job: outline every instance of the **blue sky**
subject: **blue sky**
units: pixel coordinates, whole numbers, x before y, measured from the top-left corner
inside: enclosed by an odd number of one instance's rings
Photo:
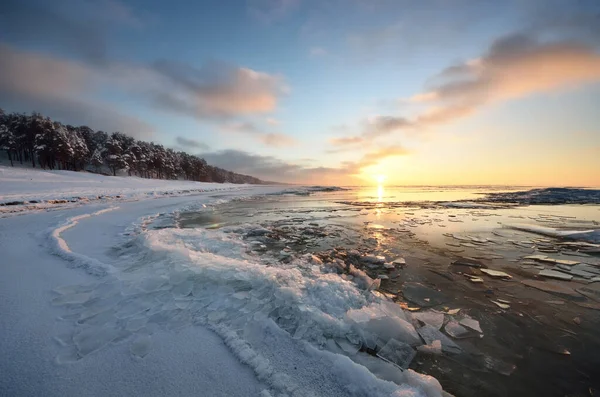
[[[420,2],[405,0],[277,0],[199,1],[58,0],[48,1],[10,1],[0,15],[0,107],[10,111],[38,111],[67,123],[86,124],[95,129],[116,130],[201,155],[214,164],[267,179],[308,183],[364,183],[384,174],[390,184],[473,184],[600,185],[600,177],[592,171],[600,168],[600,117],[594,106],[600,98],[600,4],[593,0],[533,0],[521,1],[429,0]],[[558,171],[556,157],[564,161]]]

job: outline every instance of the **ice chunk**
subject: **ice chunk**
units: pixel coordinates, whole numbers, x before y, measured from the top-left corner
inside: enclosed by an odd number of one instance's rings
[[[365,255],[361,257],[361,261],[369,263],[378,264],[382,264],[385,262],[386,258],[383,256],[367,255]]]
[[[430,354],[438,355],[442,354],[442,347],[441,342],[440,340],[436,340],[431,343],[431,344],[419,346],[417,348],[418,351],[423,353]]]
[[[502,309],[506,309],[505,310],[510,308],[510,305],[502,303],[497,301],[491,300],[492,304],[493,303]]]
[[[453,320],[454,321],[449,321],[444,328],[447,334],[455,338],[463,338],[469,336],[469,331],[464,327],[457,322]]]
[[[402,266],[406,265],[406,260],[404,258],[400,257],[398,258],[396,258],[392,263],[392,264]]]
[[[102,327],[92,327],[84,329],[73,337],[73,340],[81,356],[84,356],[99,349],[111,341],[118,336],[119,330],[115,324],[109,324]]]
[[[438,329],[442,327],[444,320],[444,314],[439,312],[431,311],[425,312],[418,312],[412,313],[412,317],[422,322],[433,326]]]
[[[377,353],[377,356],[385,360],[394,364],[403,369],[407,369],[411,361],[415,357],[416,353],[412,347],[406,344],[401,342],[394,339],[390,339],[386,345]]]
[[[347,339],[343,338],[336,338],[335,341],[338,346],[345,352],[350,355],[354,355],[358,352],[360,348],[360,344],[357,345],[355,344],[350,343]]]
[[[471,329],[480,333],[482,333],[483,332],[478,321],[473,319],[469,317],[465,317],[459,321],[460,324]]]
[[[574,277],[571,275],[565,274],[565,273],[553,270],[545,269],[546,270],[541,270],[538,274],[541,276],[545,277],[558,279],[560,280],[564,280],[568,281],[572,279]]]
[[[480,271],[494,278],[505,278],[509,279],[513,277],[507,273],[500,271],[493,270],[491,269],[487,269],[481,268]]]
[[[130,347],[130,350],[133,355],[142,358],[146,356],[149,353],[151,345],[151,339],[149,335],[139,335],[133,342]]]
[[[430,325],[426,325],[418,329],[417,331],[421,337],[422,337],[426,344],[431,345],[434,341],[439,340],[442,346],[442,350],[451,353],[459,353],[463,350],[449,338],[434,327]]]

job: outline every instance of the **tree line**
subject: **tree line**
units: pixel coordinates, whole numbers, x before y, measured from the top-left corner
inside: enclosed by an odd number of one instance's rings
[[[86,126],[65,125],[35,112],[30,115],[19,113],[6,113],[0,108],[0,150],[5,150],[12,167],[14,162],[29,163],[34,167],[38,166],[44,169],[73,170],[71,171],[88,170],[99,172],[108,168],[113,176],[122,171],[139,177],[165,179],[181,179],[206,182],[259,184],[265,182],[250,176],[239,174],[209,165],[200,157],[168,148],[156,143],[137,140],[120,132],[107,133],[103,131],[95,131]]]

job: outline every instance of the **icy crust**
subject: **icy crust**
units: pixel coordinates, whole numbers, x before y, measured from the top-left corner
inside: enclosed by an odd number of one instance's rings
[[[410,349],[422,343],[409,315],[396,305],[336,274],[303,258],[293,260],[286,264],[267,258],[263,259],[248,253],[246,242],[240,239],[240,227],[225,230],[173,229],[146,230],[140,226],[138,235],[124,245],[124,261],[115,265],[116,270],[92,285],[58,287],[53,303],[67,307],[63,319],[75,323],[73,333],[58,337],[65,347],[56,360],[61,363],[76,361],[111,343],[129,342],[131,354],[138,359],[152,353],[152,333],[161,328],[173,330],[196,324],[205,325],[217,332],[238,358],[253,369],[261,381],[269,385],[273,395],[438,396],[443,392],[436,379],[410,371],[401,371],[390,363],[359,352],[359,349],[382,347],[392,340]]]

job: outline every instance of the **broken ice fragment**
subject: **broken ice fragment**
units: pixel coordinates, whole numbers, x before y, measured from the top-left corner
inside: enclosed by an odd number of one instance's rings
[[[447,352],[456,354],[461,353],[462,349],[448,337],[434,327],[430,325],[426,325],[416,330],[425,342],[426,344],[431,345],[434,341],[439,340],[442,345],[442,350]]]
[[[429,354],[440,355],[442,352],[442,347],[441,342],[440,340],[436,340],[431,343],[431,344],[419,346],[417,348],[418,351],[424,353]]]
[[[438,329],[442,327],[444,320],[444,314],[439,312],[431,311],[426,312],[417,312],[412,314],[412,317],[426,324],[428,324]]]
[[[502,303],[497,301],[491,300],[491,302],[495,304],[502,309],[506,309],[505,310],[510,308],[510,305]]]
[[[571,275],[569,275],[558,271],[546,269],[544,270],[543,270],[538,273],[540,276],[562,280],[566,280],[568,281],[572,279],[574,277]]]
[[[391,263],[395,265],[399,265],[401,266],[406,265],[406,260],[404,258],[400,257],[398,258],[397,258]]]
[[[449,321],[446,325],[444,329],[445,329],[446,333],[454,338],[463,338],[469,336],[469,332],[465,327],[461,326],[458,322],[454,321]]]
[[[490,269],[483,269],[483,268],[479,270],[493,278],[504,278],[509,279],[513,277],[507,273]]]
[[[111,324],[103,327],[93,327],[84,329],[73,337],[73,340],[81,356],[84,356],[99,349],[117,337],[119,333],[119,329],[115,325]]]
[[[469,317],[466,317],[461,320],[458,322],[462,325],[480,333],[482,333],[479,322]]]
[[[336,338],[335,341],[338,346],[345,352],[350,355],[355,355],[360,349],[360,344],[356,345],[351,343],[346,339],[342,338]]]
[[[138,357],[143,358],[149,353],[151,344],[150,345],[151,339],[149,335],[139,335],[131,345],[130,350],[132,354]]]
[[[377,356],[385,360],[394,364],[403,369],[407,369],[409,367],[410,363],[416,354],[412,347],[406,344],[396,340],[392,338],[388,342],[377,354]]]

